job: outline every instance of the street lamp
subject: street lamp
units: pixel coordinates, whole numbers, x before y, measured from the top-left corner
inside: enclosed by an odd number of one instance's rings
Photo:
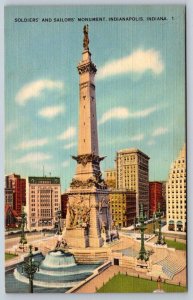
[[[156,214],[154,211],[153,216],[153,233],[156,234]]]
[[[58,232],[57,230],[58,235],[61,235],[62,234],[61,223],[62,211],[60,210],[58,210],[56,214],[57,214],[58,222]]]
[[[32,249],[32,245],[30,245],[29,248],[29,252],[28,259],[25,261],[24,262],[22,266],[22,274],[25,274],[28,279],[29,277],[29,293],[33,293],[33,283],[34,275],[38,270],[39,272],[39,263],[38,261],[34,261],[33,258]]]
[[[162,214],[160,210],[160,203],[158,203],[158,212],[157,210],[156,215],[158,218],[158,226],[159,224],[158,230],[159,228],[158,233],[158,238],[156,244],[159,245],[164,245],[165,243],[165,242],[162,236],[161,229],[161,218]]]
[[[24,211],[24,207],[22,207],[21,220],[21,233],[20,242],[19,242],[22,246],[24,252],[24,244],[27,244],[27,240],[25,236],[25,226],[27,221],[26,214]]]
[[[149,256],[145,249],[144,240],[144,231],[146,230],[145,223],[146,220],[145,215],[143,209],[143,204],[141,204],[140,207],[140,211],[139,220],[140,224],[139,229],[141,232],[141,247],[138,257],[138,259],[142,260],[146,261],[145,262],[149,260]]]

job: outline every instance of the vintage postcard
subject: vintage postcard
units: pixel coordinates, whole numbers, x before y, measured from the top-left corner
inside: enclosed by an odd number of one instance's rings
[[[187,291],[186,210],[186,137],[185,32],[185,5],[111,6],[5,6],[5,179],[4,192],[5,248],[5,287],[7,293],[173,293]]]

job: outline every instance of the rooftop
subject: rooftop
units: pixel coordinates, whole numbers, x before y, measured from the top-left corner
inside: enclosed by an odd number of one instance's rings
[[[140,150],[136,148],[126,148],[128,149],[124,149],[117,151],[117,154],[122,154],[126,153],[124,154],[131,153],[138,153],[144,156],[149,159],[148,155],[147,155]]]
[[[49,183],[54,184],[60,184],[60,178],[58,177],[37,177],[33,176],[35,177],[28,177],[28,182],[31,184],[51,184]]]

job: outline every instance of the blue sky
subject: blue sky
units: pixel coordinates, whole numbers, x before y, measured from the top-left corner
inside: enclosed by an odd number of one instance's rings
[[[93,61],[97,65],[96,92],[100,156],[108,156],[101,164],[102,171],[113,166],[115,155],[117,150],[133,147],[137,147],[150,157],[149,168],[149,180],[167,180],[170,164],[177,156],[185,141],[185,73],[184,8],[179,6],[112,7],[70,7],[66,8],[56,7],[10,7],[6,9],[5,22],[5,151],[6,158],[5,165],[5,174],[14,172],[26,176],[41,176],[44,168],[46,175],[59,176],[62,182],[62,190],[68,187],[75,170],[75,162],[70,158],[77,153],[77,134],[79,93],[78,88],[78,73],[76,67],[81,58],[82,50],[83,26],[88,23],[89,27],[90,49]],[[143,21],[109,21],[108,17],[143,17]],[[40,20],[45,17],[50,18],[74,18],[74,22],[53,22],[45,23]],[[104,22],[83,22],[77,20],[78,17],[106,17]],[[14,22],[14,18],[38,18],[38,22]],[[162,16],[166,17],[167,21],[146,21],[149,16],[158,17]]]

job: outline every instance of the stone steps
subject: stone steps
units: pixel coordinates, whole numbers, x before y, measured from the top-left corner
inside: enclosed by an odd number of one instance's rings
[[[171,279],[177,274],[183,270],[186,266],[186,261],[182,258],[180,256],[176,256],[168,255],[166,258],[158,262],[157,261],[157,265],[163,266],[162,267],[162,269],[165,274]]]
[[[108,259],[108,253],[106,252],[94,252],[96,253],[92,252],[73,252],[73,253],[75,257],[76,262],[81,263],[89,263],[102,262]]]

